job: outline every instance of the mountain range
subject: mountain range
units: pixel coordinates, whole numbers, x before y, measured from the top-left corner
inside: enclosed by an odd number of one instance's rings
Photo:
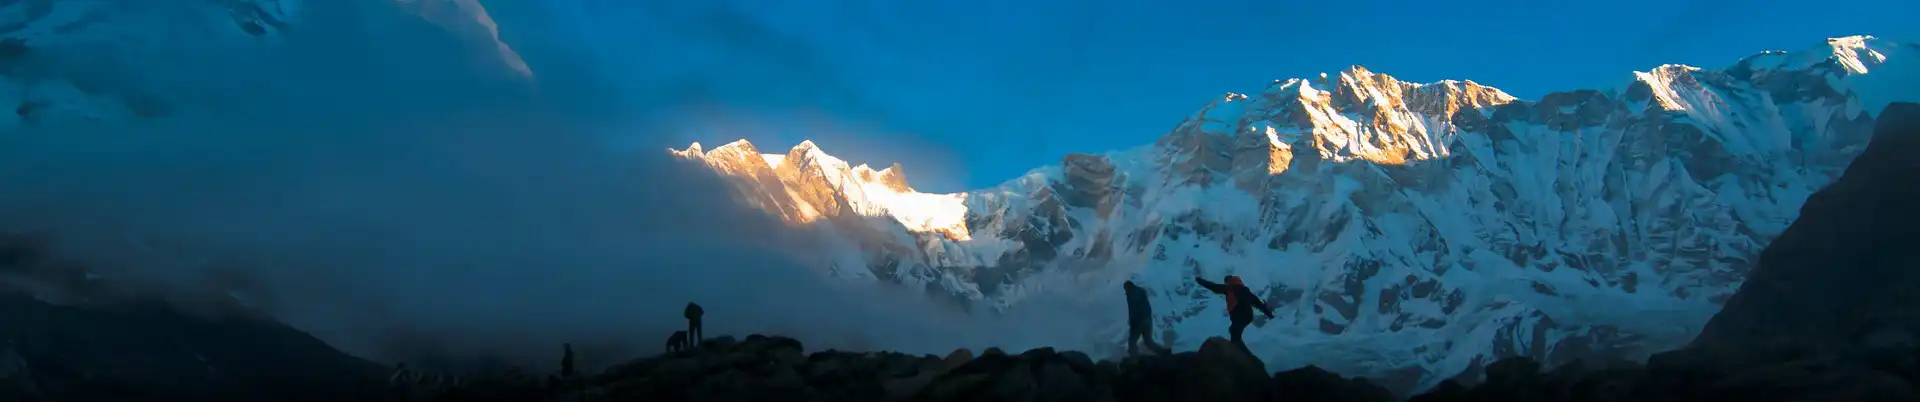
[[[1313,78],[1278,80],[1257,91],[1223,95],[1150,144],[1110,152],[1072,155],[993,187],[948,195],[914,191],[904,166],[854,166],[807,142],[775,154],[743,141],[709,149],[696,145],[673,154],[719,171],[743,199],[795,226],[816,230],[826,245],[813,263],[839,277],[919,288],[960,305],[1005,309],[1051,295],[1088,291],[1119,293],[1117,282],[1131,279],[1151,292],[1162,338],[1188,351],[1226,326],[1220,300],[1194,287],[1191,278],[1238,274],[1276,308],[1277,319],[1259,319],[1247,336],[1273,369],[1312,363],[1405,387],[1424,386],[1506,356],[1527,355],[1551,364],[1581,357],[1639,356],[1688,341],[1747,278],[1762,248],[1794,221],[1808,194],[1832,182],[1864,148],[1881,104],[1920,96],[1920,68],[1907,60],[1920,46],[1859,36],[1832,39],[1804,50],[1762,52],[1715,70],[1669,64],[1633,74],[1616,87],[1560,92],[1525,101],[1472,81],[1409,83],[1358,67]],[[0,106],[0,130],[61,121],[131,121],[193,112],[201,85],[254,83],[212,79],[170,63],[208,57],[271,56],[299,15],[393,6],[442,28],[480,39],[473,50],[522,75],[526,67],[475,0],[406,0],[329,4],[283,0],[181,1],[194,7],[155,6],[162,2],[0,1]],[[1117,320],[1112,330],[1092,335],[1117,345],[1124,334]]]
[[[1577,359],[1639,357],[1688,342],[1743,282],[1764,247],[1793,221],[1809,195],[1833,181],[1868,143],[1876,112],[1889,101],[1920,97],[1920,68],[1907,60],[1920,46],[1855,35],[1798,51],[1762,51],[1719,70],[1668,64],[1633,74],[1618,87],[1564,91],[1525,101],[1475,81],[1407,82],[1357,66],[1315,78],[1276,80],[1258,92],[1225,94],[1149,145],[1102,153],[1072,154],[994,187],[952,194],[916,192],[900,164],[877,169],[836,158],[811,141],[771,154],[743,140],[708,149],[696,142],[673,156],[712,168],[746,202],[793,225],[824,233],[818,267],[840,277],[919,288],[960,305],[1006,309],[1038,296],[1090,288],[1118,290],[1118,281],[1131,280],[1149,290],[1163,339],[1185,350],[1226,326],[1222,303],[1192,281],[1237,274],[1275,309],[1276,319],[1258,318],[1246,335],[1255,352],[1273,368],[1311,363],[1383,380],[1393,387],[1424,387],[1506,356],[1526,355],[1549,364]],[[1118,323],[1097,336],[1118,344],[1124,333]]]

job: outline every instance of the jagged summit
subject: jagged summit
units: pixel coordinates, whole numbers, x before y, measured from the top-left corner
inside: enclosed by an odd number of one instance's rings
[[[1506,356],[1528,356],[1551,364],[1577,358],[1631,357],[1685,343],[1742,282],[1761,249],[1794,220],[1807,195],[1831,182],[1865,146],[1880,101],[1920,98],[1920,66],[1903,58],[1915,47],[1862,36],[1836,39],[1806,51],[1760,53],[1721,70],[1671,65],[1635,73],[1618,87],[1564,91],[1527,101],[1470,80],[1412,84],[1358,66],[1316,78],[1276,80],[1258,92],[1229,93],[1202,107],[1152,144],[1099,154],[1074,154],[993,187],[954,194],[918,193],[898,168],[875,170],[814,161],[837,161],[807,142],[782,158],[700,156],[697,147],[678,153],[728,173],[743,195],[797,222],[827,229],[849,244],[835,266],[866,265],[840,274],[902,285],[993,307],[1015,306],[1040,293],[1108,288],[1127,278],[1147,289],[1156,306],[1155,322],[1176,349],[1196,347],[1193,333],[1215,333],[1226,324],[1217,301],[1194,288],[1192,278],[1236,274],[1274,305],[1277,319],[1258,322],[1246,335],[1255,352],[1276,368],[1308,363],[1363,362],[1329,369],[1426,385]],[[1125,326],[1117,320],[1091,344],[1119,344]]]
[[[1237,102],[1286,103],[1280,107],[1297,130],[1269,133],[1278,138],[1312,144],[1325,154],[1339,160],[1358,158],[1377,163],[1401,163],[1445,157],[1446,150],[1414,146],[1434,142],[1434,132],[1420,129],[1423,122],[1394,114],[1403,111],[1436,118],[1447,124],[1460,110],[1478,110],[1484,118],[1492,118],[1497,106],[1521,100],[1501,90],[1469,80],[1443,80],[1431,83],[1404,82],[1387,74],[1373,72],[1362,65],[1353,65],[1331,77],[1323,72],[1317,79],[1294,78],[1275,80],[1256,97],[1231,91],[1191,116],[1189,122],[1233,123],[1230,119],[1245,117]],[[1697,89],[1701,85],[1722,84],[1728,75],[1747,79],[1761,70],[1793,72],[1815,70],[1826,75],[1841,71],[1855,75],[1866,74],[1869,68],[1885,62],[1888,48],[1918,46],[1898,44],[1866,34],[1828,39],[1825,44],[1799,52],[1768,49],[1742,59],[1724,72],[1681,64],[1664,64],[1644,72],[1633,72],[1633,82],[1623,88],[1549,93],[1534,103],[1561,106],[1600,94],[1646,101],[1650,106],[1672,111],[1687,111],[1689,100],[1674,87]],[[817,160],[830,169],[847,163],[825,152],[809,138],[792,147],[786,154],[762,154],[767,165],[779,165],[783,159]],[[1158,144],[1188,145],[1179,137],[1196,131],[1176,129],[1159,140]],[[671,150],[681,156],[703,153],[699,142],[693,142],[686,150]],[[753,144],[743,139],[725,145],[752,148]],[[845,169],[879,172],[864,164]],[[904,181],[897,162],[890,171]],[[1367,119],[1338,119],[1355,113]],[[1878,110],[1874,105],[1861,105],[1862,110]],[[1712,74],[1703,81],[1696,74]],[[1267,173],[1278,174],[1284,170],[1276,168]]]
[[[897,187],[896,191],[913,191],[906,183],[902,172],[904,168],[897,162],[886,168],[876,170],[866,164],[853,165],[820,149],[812,140],[805,140],[789,149],[787,153],[763,153],[752,143],[745,139],[740,139],[706,151],[699,142],[692,142],[686,149],[669,149],[670,153],[684,159],[702,160],[717,168],[738,169],[760,165],[772,168],[783,166],[792,161],[792,167],[829,170],[853,175],[865,181],[881,182],[890,187]]]
[[[888,217],[906,229],[920,233],[938,233],[954,240],[967,239],[968,234],[963,221],[965,208],[961,203],[966,194],[933,194],[917,192],[909,185],[899,162],[877,170],[866,164],[852,165],[827,153],[811,140],[804,141],[782,154],[761,153],[751,142],[743,139],[703,152],[697,141],[684,150],[668,150],[681,159],[700,161],[713,169],[734,178],[750,178],[738,187],[752,203],[777,214],[790,223],[802,224],[839,216]],[[862,231],[856,224],[847,230]]]

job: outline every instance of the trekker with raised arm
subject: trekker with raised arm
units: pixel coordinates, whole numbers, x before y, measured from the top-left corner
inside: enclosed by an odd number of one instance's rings
[[[1232,275],[1226,275],[1224,284],[1212,282],[1199,277],[1195,278],[1196,283],[1214,293],[1224,295],[1227,303],[1227,310],[1230,320],[1229,332],[1232,342],[1239,346],[1244,350],[1248,350],[1242,338],[1243,331],[1253,320],[1253,312],[1256,307],[1270,319],[1275,317],[1270,308],[1242,282],[1239,277]]]

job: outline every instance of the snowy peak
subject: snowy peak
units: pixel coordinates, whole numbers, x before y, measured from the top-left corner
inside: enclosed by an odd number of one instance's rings
[[[910,192],[915,191],[907,184],[902,166],[896,162],[887,168],[876,171],[864,164],[854,167],[853,172],[856,178],[863,182],[870,182],[879,184],[895,192]]]
[[[967,208],[964,204],[965,194],[932,194],[919,192],[909,186],[902,165],[895,163],[879,171],[865,164],[855,166],[826,152],[810,140],[804,141],[782,154],[761,153],[753,144],[743,139],[703,152],[698,142],[683,150],[668,150],[675,156],[685,160],[698,161],[734,180],[742,195],[769,211],[776,211],[790,223],[803,224],[825,219],[847,217],[836,224],[860,227],[868,222],[855,222],[857,217],[883,217],[911,232],[937,234],[950,239],[967,239],[969,235],[964,222]]]
[[[1207,185],[1221,180],[1254,194],[1271,189],[1270,177],[1282,174],[1297,163],[1308,168],[1321,159],[1337,163],[1356,160],[1395,165],[1447,156],[1445,128],[1460,111],[1478,110],[1515,101],[1513,97],[1497,89],[1469,81],[1446,81],[1425,84],[1404,82],[1389,75],[1372,72],[1360,66],[1354,66],[1329,79],[1324,73],[1317,79],[1292,79],[1276,81],[1257,98],[1231,93],[1205,107],[1156,143],[1164,149],[1163,160],[1175,168],[1170,174],[1177,182]]]
[[[1833,38],[1824,45],[1802,52],[1764,52],[1723,71],[1680,65],[1665,65],[1634,74],[1635,80],[1624,90],[1586,90],[1548,94],[1538,101],[1504,107],[1521,101],[1499,90],[1470,81],[1411,83],[1355,65],[1330,77],[1278,80],[1257,97],[1231,93],[1205,107],[1160,141],[1182,182],[1212,183],[1219,174],[1252,191],[1260,190],[1259,174],[1278,175],[1295,160],[1364,161],[1394,165],[1449,156],[1455,121],[1526,117],[1569,131],[1602,124],[1612,112],[1643,113],[1635,104],[1617,111],[1605,106],[1619,97],[1660,110],[1679,112],[1710,110],[1713,103],[1754,101],[1726,98],[1726,87],[1757,84],[1767,86],[1771,97],[1799,101],[1862,101],[1848,110],[1874,110],[1885,102],[1839,82],[1840,78],[1863,75],[1881,65],[1895,48],[1913,48],[1868,36]],[[1688,117],[1708,122],[1729,117],[1693,114]],[[1479,116],[1464,116],[1466,111],[1478,112]]]
[[[1828,68],[1851,74],[1866,74],[1886,60],[1889,53],[1896,52],[1902,45],[1888,40],[1862,35],[1828,39],[1826,43],[1800,52],[1791,52],[1776,50],[1762,52],[1741,60],[1735,67],[1758,70],[1777,70],[1790,71]]]
[[[1389,75],[1376,73],[1356,65],[1340,73],[1337,84],[1331,86],[1322,101],[1332,107],[1349,112],[1389,112],[1402,109],[1430,115],[1449,116],[1464,108],[1482,107],[1511,102],[1514,98],[1497,89],[1483,86],[1470,81],[1444,81],[1436,83],[1413,83],[1401,81]]]
[[[805,140],[788,150],[782,159],[786,161],[792,161],[796,167],[825,170],[837,172],[844,172],[850,170],[848,163],[823,151],[811,140]]]
[[[770,170],[772,167],[753,144],[744,140],[739,140],[715,148],[705,153],[705,158],[717,167],[747,170]]]
[[[1865,37],[1839,38],[1809,51],[1761,53],[1722,70],[1670,65],[1623,77],[1619,88],[1578,89],[1525,100],[1471,81],[1409,83],[1358,66],[1316,78],[1276,80],[1258,92],[1228,93],[1201,108],[1150,145],[1099,154],[1073,154],[997,186],[954,195],[912,192],[900,170],[850,166],[807,141],[779,158],[708,157],[707,164],[773,164],[777,181],[730,172],[746,196],[771,200],[769,211],[816,210],[831,216],[824,223],[857,247],[868,271],[842,274],[922,289],[972,305],[1006,309],[1042,293],[1111,288],[1124,279],[1140,284],[1155,302],[1155,325],[1176,349],[1191,347],[1226,325],[1219,299],[1193,285],[1193,279],[1238,275],[1276,310],[1274,320],[1257,320],[1246,334],[1256,353],[1275,367],[1361,361],[1354,366],[1328,368],[1424,386],[1506,356],[1525,355],[1546,362],[1627,357],[1684,342],[1739,287],[1762,248],[1792,222],[1809,194],[1831,182],[1865,146],[1875,119],[1868,107],[1880,101],[1920,98],[1920,66],[1902,58],[1917,48]],[[1106,340],[1117,345],[1126,333],[1118,320]],[[716,165],[719,171],[745,172],[751,169]]]

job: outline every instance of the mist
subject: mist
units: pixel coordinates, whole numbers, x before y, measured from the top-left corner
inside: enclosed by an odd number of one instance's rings
[[[793,109],[812,96],[859,96],[829,80],[807,80],[820,70],[768,70],[795,80],[758,80],[755,85],[795,85],[766,99],[737,95],[717,104],[709,91],[660,88],[739,88],[738,78],[629,71],[638,60],[672,63],[668,49],[637,45],[614,48],[569,40],[582,33],[563,29],[566,12],[516,2],[513,17],[494,12],[501,36],[533,72],[521,75],[488,38],[408,16],[385,0],[307,2],[300,21],[264,59],[202,48],[203,56],[161,69],[134,62],[86,69],[87,78],[169,95],[181,105],[173,116],[135,121],[37,125],[0,137],[0,230],[47,236],[58,259],[81,264],[113,281],[158,293],[232,291],[247,303],[355,355],[388,362],[438,357],[458,364],[488,360],[547,366],[565,341],[587,350],[582,363],[594,365],[659,351],[668,333],[685,325],[679,310],[689,300],[704,305],[709,336],[767,333],[795,336],[812,348],[885,349],[938,354],[959,347],[1092,347],[1120,317],[1118,291],[1063,292],[1002,315],[968,315],[910,289],[832,280],[797,260],[820,249],[805,228],[790,228],[737,202],[711,172],[668,159],[670,133],[701,122],[679,118],[693,110],[727,110],[725,114]],[[46,71],[113,58],[97,49],[50,49],[29,61]],[[803,111],[862,125],[887,118],[875,108]]]

